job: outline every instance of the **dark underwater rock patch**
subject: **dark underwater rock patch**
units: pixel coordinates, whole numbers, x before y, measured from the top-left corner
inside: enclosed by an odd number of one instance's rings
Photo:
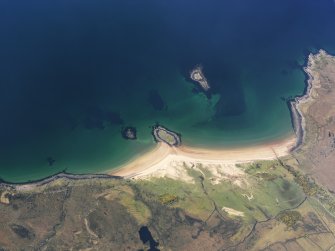
[[[149,93],[148,97],[148,101],[155,110],[161,111],[168,108],[167,107],[166,104],[157,90],[151,90]]]
[[[130,127],[126,127],[122,128],[122,129],[121,133],[123,138],[129,140],[136,140],[137,138],[137,131],[135,127],[134,127],[128,126]]]

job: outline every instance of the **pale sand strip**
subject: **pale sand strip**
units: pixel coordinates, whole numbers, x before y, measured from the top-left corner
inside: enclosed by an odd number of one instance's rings
[[[132,161],[116,169],[110,171],[109,174],[120,176],[127,178],[137,178],[149,175],[163,168],[168,168],[173,161],[182,161],[206,164],[230,164],[245,163],[257,160],[272,160],[289,154],[291,149],[295,146],[297,136],[293,135],[283,140],[267,144],[248,147],[244,147],[232,149],[206,149],[183,146],[177,148],[169,146],[163,143],[159,143],[155,149]]]

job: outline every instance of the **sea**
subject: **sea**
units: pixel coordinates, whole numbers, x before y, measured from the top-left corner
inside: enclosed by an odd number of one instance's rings
[[[27,182],[37,180],[64,171],[77,174],[102,173],[117,167],[153,149],[156,144],[151,134],[152,126],[158,123],[182,135],[182,144],[195,147],[226,148],[262,144],[283,139],[293,133],[289,109],[286,100],[304,93],[306,77],[303,70],[308,54],[323,49],[330,53],[335,53],[335,0],[192,0],[29,0],[0,0],[0,179],[10,182]],[[190,79],[190,71],[196,66],[201,66],[211,88],[207,93]],[[137,140],[125,140],[120,132],[127,126],[136,127]]]

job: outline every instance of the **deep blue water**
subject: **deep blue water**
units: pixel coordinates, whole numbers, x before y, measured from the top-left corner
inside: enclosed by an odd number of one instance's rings
[[[182,134],[184,144],[212,147],[259,143],[280,138],[292,133],[289,111],[282,99],[302,93],[304,86],[304,75],[301,69],[308,52],[322,48],[335,53],[335,2],[331,0],[294,0],[272,1],[266,0],[168,1],[146,0],[99,1],[87,0],[33,0],[29,1],[1,0],[0,8],[0,177],[7,180],[20,181],[39,178],[66,169],[70,172],[99,172],[116,166],[146,151],[154,146],[149,127],[157,121]],[[189,72],[195,65],[202,65],[212,91],[205,96],[188,78]],[[138,141],[125,141],[119,132],[123,126],[136,126],[138,133]]]

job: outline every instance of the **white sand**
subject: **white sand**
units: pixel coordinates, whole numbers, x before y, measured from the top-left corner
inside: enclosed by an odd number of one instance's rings
[[[234,216],[238,216],[242,217],[244,216],[244,212],[238,211],[232,208],[224,207],[221,209],[226,212],[230,215]]]
[[[194,148],[186,146],[182,146],[177,148],[171,147],[163,143],[159,143],[155,149],[132,161],[122,166],[116,170],[111,170],[109,174],[120,176],[127,178],[136,178],[161,177],[180,178],[186,181],[190,181],[191,177],[187,175],[187,171],[185,167],[193,167],[197,164],[205,165],[214,176],[214,178],[240,177],[244,173],[238,168],[234,166],[239,163],[246,163],[258,160],[272,160],[289,154],[291,149],[295,144],[296,140],[296,136],[292,136],[287,139],[269,144],[255,146],[230,149],[210,149]]]

